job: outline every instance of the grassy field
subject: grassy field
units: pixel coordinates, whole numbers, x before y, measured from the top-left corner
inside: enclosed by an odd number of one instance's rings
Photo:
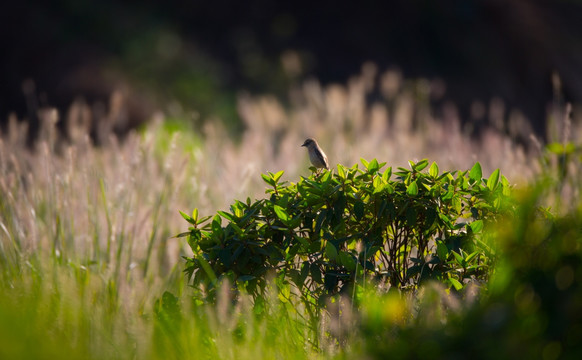
[[[241,96],[237,107],[246,130],[233,139],[217,120],[195,128],[182,119],[167,119],[158,114],[143,128],[120,138],[113,133],[120,114],[113,109],[99,117],[91,116],[90,108],[77,103],[65,115],[49,109],[41,112],[42,128],[32,147],[26,143],[26,124],[12,118],[0,141],[0,359],[63,358],[206,358],[237,359],[374,357],[368,346],[372,338],[358,325],[370,318],[392,319],[394,323],[414,318],[417,303],[370,292],[366,307],[356,314],[349,306],[337,304],[338,315],[323,317],[316,336],[300,312],[277,300],[276,295],[261,311],[244,298],[234,304],[225,293],[214,307],[195,302],[183,272],[183,256],[191,255],[184,240],[172,237],[188,228],[178,211],[189,213],[196,207],[205,216],[227,208],[234,199],[264,198],[264,184],[259,173],[284,171],[283,180],[294,181],[309,174],[307,153],[300,146],[306,137],[315,137],[326,151],[333,168],[336,164],[353,165],[361,158],[376,158],[394,167],[425,158],[437,161],[443,170],[468,169],[478,160],[486,174],[498,168],[519,188],[525,188],[544,173],[560,168],[559,158],[542,161],[545,152],[536,140],[529,146],[519,145],[499,129],[499,119],[494,118],[479,139],[468,138],[453,105],[439,119],[433,116],[427,100],[429,93],[426,82],[405,81],[390,72],[379,77],[386,97],[372,106],[364,101],[374,75],[365,72],[344,85],[323,86],[312,80],[293,90],[288,108],[272,97]],[[544,198],[554,213],[580,211],[579,188],[575,175],[580,174],[579,158],[567,163],[568,175],[560,188]],[[435,323],[443,320],[452,309],[468,307],[466,298],[459,300],[437,285],[424,289],[425,297],[447,305],[432,313]],[[558,106],[552,116],[561,127],[557,141],[564,143],[580,140],[580,128],[568,121],[562,123],[563,111]],[[550,344],[547,357],[561,352]],[[63,123],[64,133],[57,131],[57,123]]]

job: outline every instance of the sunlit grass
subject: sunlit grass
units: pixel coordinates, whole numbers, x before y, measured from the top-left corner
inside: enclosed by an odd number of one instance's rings
[[[398,324],[409,324],[417,310],[414,305],[368,289],[368,307],[359,314],[350,313],[352,307],[333,306],[344,315],[323,317],[315,334],[301,309],[294,309],[274,298],[262,313],[245,298],[233,306],[225,293],[217,306],[194,303],[184,275],[182,255],[190,255],[185,243],[173,237],[187,227],[178,211],[190,212],[194,208],[207,215],[227,207],[234,199],[259,198],[265,196],[260,172],[285,170],[284,180],[296,181],[300,175],[308,175],[308,157],[300,146],[306,137],[316,137],[328,155],[331,165],[357,163],[361,157],[386,161],[392,166],[405,166],[408,160],[427,158],[438,162],[443,170],[469,167],[478,160],[487,173],[498,167],[513,182],[530,181],[542,172],[537,150],[518,145],[492,125],[477,141],[467,137],[454,110],[438,118],[431,114],[424,87],[406,85],[398,76],[382,75],[384,100],[371,105],[366,103],[368,75],[354,77],[346,86],[334,85],[324,88],[314,80],[301,85],[287,108],[273,97],[240,97],[238,110],[247,130],[232,140],[219,122],[209,122],[200,129],[155,117],[145,128],[118,139],[114,132],[118,108],[98,118],[84,105],[76,103],[67,115],[48,110],[41,113],[42,127],[37,141],[28,145],[25,124],[12,120],[0,139],[0,358],[12,359],[23,358],[190,358],[227,359],[288,358],[292,359],[342,357],[362,353],[363,339],[354,326],[362,319],[388,320]],[[433,297],[450,309],[454,301],[441,288],[430,288],[419,301]],[[431,324],[442,322],[446,314],[433,310]],[[55,129],[59,116],[66,125],[66,137]],[[100,146],[94,145],[88,134],[93,133]],[[579,173],[579,164],[573,165],[572,173]]]

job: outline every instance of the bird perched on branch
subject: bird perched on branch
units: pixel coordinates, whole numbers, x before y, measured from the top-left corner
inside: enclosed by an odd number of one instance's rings
[[[326,168],[325,169],[329,170],[329,165],[327,157],[323,151],[318,144],[316,140],[312,138],[309,138],[300,146],[307,147],[311,164],[318,169]]]

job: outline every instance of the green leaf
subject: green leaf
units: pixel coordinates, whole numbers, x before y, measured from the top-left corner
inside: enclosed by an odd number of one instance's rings
[[[461,199],[459,196],[455,196],[452,200],[452,205],[457,214],[461,214],[462,208],[462,204]]]
[[[451,278],[448,279],[452,286],[458,291],[462,290],[463,286],[459,281],[451,277]]]
[[[487,186],[492,192],[497,186],[499,181],[500,173],[499,169],[496,169],[491,175],[487,181]]]
[[[463,265],[464,263],[464,259],[462,255],[454,251],[451,251],[451,252],[455,258],[456,262],[460,265]]]
[[[421,270],[422,268],[423,267],[417,264],[408,268],[406,272],[406,278],[410,279],[417,275]]]
[[[275,186],[276,184],[276,182],[271,177],[264,174],[261,174],[261,176],[266,183],[272,186]]]
[[[206,221],[212,217],[211,215],[207,216],[206,216],[202,218],[201,218],[197,221],[197,225],[198,225],[205,222]]]
[[[191,217],[183,212],[181,211],[179,211],[179,212],[184,219],[189,223],[193,225],[196,225],[196,220]]]
[[[502,192],[504,196],[509,196],[511,193],[511,186],[508,180],[505,176],[502,175],[501,178],[501,182],[503,187],[503,191]]]
[[[332,261],[336,260],[338,253],[336,248],[331,242],[327,242],[325,251],[327,258],[331,260]]]
[[[392,167],[390,167],[382,174],[382,178],[386,183],[390,179],[392,172]]]
[[[397,171],[394,173],[403,179],[407,178],[410,174],[411,171],[407,169],[402,167],[397,167],[398,171]]]
[[[449,251],[446,245],[441,241],[437,241],[437,254],[440,260],[444,262],[448,257]]]
[[[310,273],[313,280],[315,282],[319,284],[322,284],[322,276],[321,271],[319,267],[316,263],[312,263],[310,267]]]
[[[434,178],[436,178],[437,177],[439,172],[439,168],[437,164],[433,161],[429,169],[429,175]]]
[[[339,253],[339,260],[340,264],[344,266],[348,271],[354,271],[356,267],[356,264],[354,259],[350,253],[343,251]]]
[[[386,185],[382,184],[376,187],[374,187],[374,189],[373,194],[377,194],[382,192],[383,191],[384,191]]]
[[[284,173],[284,171],[282,170],[272,175],[272,177],[275,182],[278,182],[281,177]]]
[[[384,187],[384,182],[381,177],[378,176],[374,178],[373,185],[374,189],[373,194],[379,193],[379,192],[383,191]]]
[[[232,222],[235,222],[236,220],[233,214],[227,213],[228,212],[218,210],[217,213],[223,217],[224,218]]]
[[[363,158],[360,158],[360,159],[362,163],[366,168],[367,170],[368,168],[369,162]]]
[[[212,282],[214,282],[218,279],[215,273],[210,265],[202,255],[200,255],[196,257],[205,272]]]
[[[481,180],[482,176],[482,170],[481,166],[479,162],[476,162],[470,171],[469,175],[469,179],[470,179],[472,183],[476,183],[479,184]]]
[[[375,188],[380,187],[384,182],[380,176],[376,176],[373,181],[372,183],[374,187]]]
[[[212,226],[212,232],[216,234],[220,233],[222,229],[221,228],[221,218],[219,215],[215,215],[213,218],[211,226]]]
[[[413,165],[412,166],[413,169],[418,172],[422,171],[422,170],[428,166],[428,160],[426,159],[424,159],[419,162]]]
[[[410,184],[407,188],[407,194],[412,196],[416,196],[418,193],[418,188],[416,180],[411,183]]]
[[[320,182],[323,183],[325,183],[329,181],[331,177],[332,173],[331,171],[324,170],[323,176],[320,178]]]
[[[377,160],[376,159],[372,159],[374,160],[370,161],[367,167],[369,173],[371,174],[375,174],[379,169],[380,168]]]
[[[284,222],[286,222],[289,220],[289,216],[285,210],[285,209],[278,205],[274,205],[274,210],[278,218]]]
[[[340,164],[337,165],[338,173],[339,177],[343,179],[345,179],[345,170],[344,166],[343,166]]]
[[[477,220],[475,221],[474,221],[470,224],[471,230],[475,233],[479,233],[483,228],[484,224],[482,220]]]
[[[474,251],[474,252],[466,256],[465,261],[466,263],[470,263],[478,254],[479,256],[479,252],[478,251]]]
[[[438,214],[438,216],[441,220],[448,228],[452,228],[453,227],[451,219],[446,215],[439,211]]]
[[[451,186],[450,186],[448,191],[443,195],[441,196],[441,200],[443,201],[447,201],[452,199],[454,195],[453,187]]]

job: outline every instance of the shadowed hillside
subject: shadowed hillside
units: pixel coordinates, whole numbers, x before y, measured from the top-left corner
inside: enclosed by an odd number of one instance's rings
[[[476,122],[476,130],[488,118],[491,103],[502,103],[503,116],[507,119],[517,110],[531,122],[536,134],[544,133],[548,104],[555,100],[579,103],[582,98],[582,84],[577,73],[582,64],[582,8],[578,1],[442,1],[436,5],[429,2],[396,0],[381,5],[368,1],[352,4],[298,1],[291,4],[257,1],[234,3],[227,1],[200,2],[178,1],[158,2],[150,0],[119,3],[114,1],[86,1],[80,4],[63,1],[30,1],[2,4],[0,13],[2,81],[0,88],[0,116],[4,123],[10,110],[29,118],[34,129],[38,121],[36,110],[39,105],[53,105],[64,111],[79,95],[99,109],[109,106],[109,96],[118,89],[126,103],[126,129],[146,120],[155,109],[172,110],[167,104],[174,100],[187,110],[195,110],[203,119],[215,114],[231,124],[239,124],[234,101],[238,91],[267,92],[285,99],[290,85],[301,79],[316,77],[324,83],[344,82],[367,61],[375,62],[381,71],[394,67],[400,69],[405,78],[424,78],[445,85],[433,99],[436,111],[450,100],[458,105],[462,122]],[[552,74],[559,75],[560,85],[552,84]],[[372,93],[367,100],[372,101],[382,94]],[[560,97],[556,98],[555,89],[559,89]]]

